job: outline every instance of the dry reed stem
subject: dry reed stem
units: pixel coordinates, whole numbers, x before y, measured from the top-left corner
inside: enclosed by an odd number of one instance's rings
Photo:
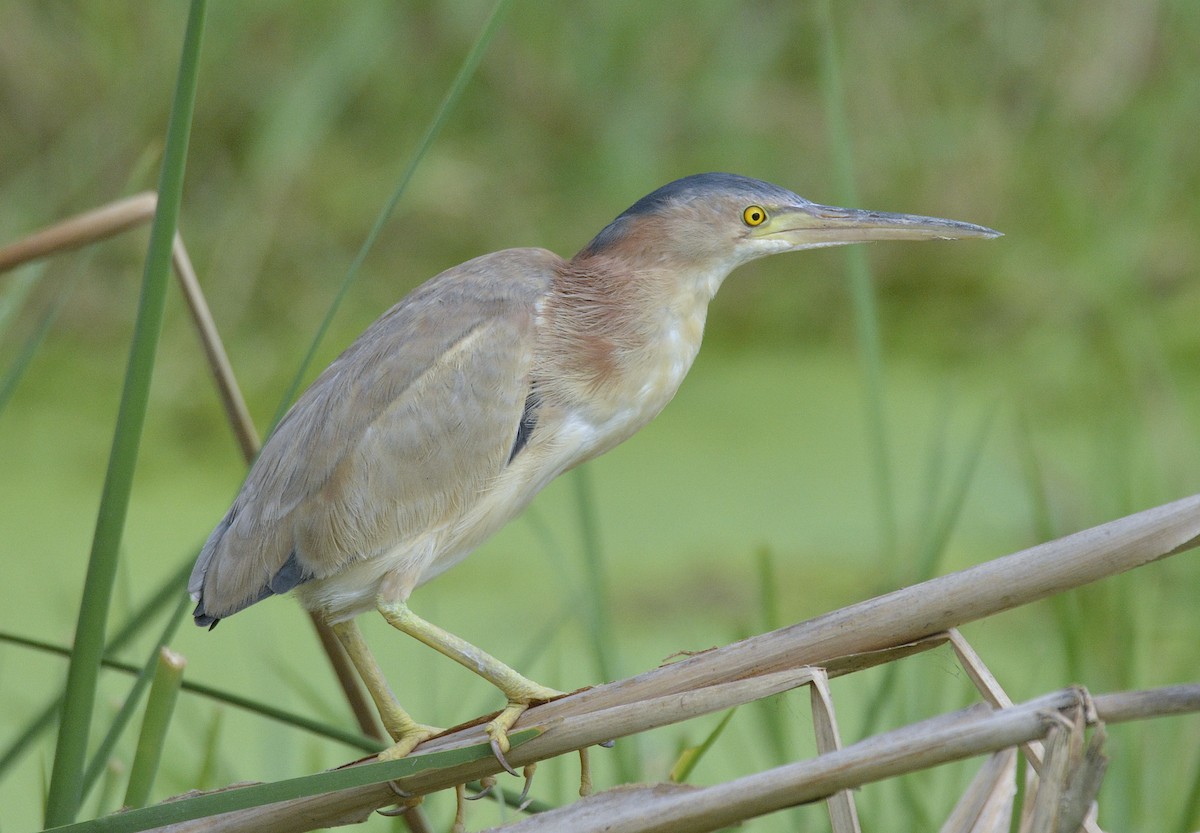
[[[640,676],[589,689],[527,711],[514,731],[540,726],[545,733],[512,751],[510,761],[519,767],[632,731],[672,696],[698,696],[705,689],[801,666],[846,667],[889,655],[888,647],[900,645],[904,654],[944,639],[943,630],[1028,603],[1176,554],[1200,543],[1200,499],[1200,494],[1160,506],[1001,558],[646,672]],[[299,831],[341,823],[339,819],[361,818],[395,800],[389,788],[378,784],[205,820],[209,830],[257,830]],[[1154,706],[1147,706],[1147,694],[1094,701],[1107,721],[1198,709],[1200,686],[1154,692]],[[452,769],[421,773],[404,780],[400,786],[409,793],[425,794],[500,771],[494,760],[483,760]],[[486,742],[482,728],[474,724],[425,742],[419,750],[429,752]],[[1021,744],[1043,735],[1032,731],[1012,741]],[[970,755],[1005,747],[979,747]],[[869,773],[882,772],[864,762]]]
[[[202,348],[211,371],[225,412],[245,461],[250,464],[258,453],[261,443],[238,384],[205,296],[200,286],[181,235],[177,232],[173,246],[173,265],[183,294],[200,338]]]
[[[16,268],[26,263],[95,243],[150,222],[155,214],[157,199],[155,192],[143,192],[56,223],[0,249],[0,273]],[[260,443],[208,305],[194,270],[181,235],[177,233],[173,241],[172,260],[175,273],[190,312],[227,416],[245,459],[250,462],[257,453]]]
[[[962,666],[986,701],[998,708],[1011,707],[1014,703],[979,656],[956,628],[951,628],[948,633],[949,640]],[[1035,740],[1021,746],[1026,756],[1029,766],[1036,772],[1040,773],[1044,755],[1043,743]],[[1087,818],[1082,825],[1084,833],[1103,833],[1093,818]]]
[[[939,833],[1006,833],[1010,830],[1011,818],[1016,791],[1016,776],[1017,754],[1015,748],[1007,748],[992,754],[984,763],[965,791],[940,829]]]
[[[1087,694],[1080,689],[1065,689],[1008,709],[995,710],[984,704],[878,735],[834,752],[709,787],[686,790],[663,790],[656,787],[625,789],[616,793],[620,800],[601,795],[494,830],[489,833],[539,833],[569,829],[573,833],[705,833],[754,817],[821,799],[836,792],[916,770],[1012,747],[1043,736],[1064,719],[1064,715],[1084,714]],[[1200,709],[1200,686],[1191,686],[1189,696],[1193,708]],[[1143,693],[1150,702],[1158,699],[1158,692]]]
[[[817,749],[819,754],[834,752],[842,748],[832,697],[828,685],[828,675],[821,669],[815,669],[810,689],[811,708]],[[826,801],[830,818],[832,833],[862,833],[852,792],[845,790],[830,796]]]
[[[144,192],[134,196],[107,204],[50,226],[0,249],[0,274],[25,263],[58,253],[75,249],[116,235],[146,223],[154,216],[157,198],[154,192]]]
[[[1028,815],[1022,819],[1021,833],[1075,833],[1086,824],[1085,817],[1092,816],[1090,823],[1095,829],[1095,800],[1108,761],[1101,750],[1105,739],[1103,723],[1098,726],[1085,746],[1087,702],[1070,713],[1058,716],[1056,724],[1050,728],[1046,744],[1046,755]]]
[[[638,733],[698,716],[726,709],[786,691],[811,681],[813,669],[799,668],[612,707],[602,711],[578,715],[570,721],[560,719],[557,723],[568,731],[555,733],[561,740],[549,750],[537,751],[539,737],[513,748],[508,757],[517,766],[570,751],[561,748],[562,743],[591,746],[609,739]],[[267,833],[312,829],[362,821],[375,809],[396,803],[396,794],[385,782],[330,794],[313,796],[195,820],[161,828],[172,832],[217,833],[236,831]],[[430,773],[438,785],[435,789],[447,788],[500,772],[500,767],[493,757]],[[400,791],[411,792],[409,784],[417,778],[405,778],[396,783]],[[448,738],[461,738],[464,732],[458,731]],[[441,748],[449,748],[460,744],[450,743]],[[547,732],[554,732],[555,727],[547,726]],[[533,753],[525,751],[533,745]],[[419,793],[435,791],[423,789]]]

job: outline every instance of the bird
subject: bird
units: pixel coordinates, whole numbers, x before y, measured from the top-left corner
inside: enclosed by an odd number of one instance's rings
[[[236,497],[201,549],[189,582],[196,624],[208,627],[269,596],[293,592],[301,604],[330,625],[363,680],[394,743],[379,758],[400,759],[438,731],[413,719],[399,704],[354,620],[374,608],[393,626],[467,667],[501,690],[507,704],[486,726],[492,750],[507,770],[508,732],[529,706],[562,696],[414,613],[407,604],[412,591],[461,561],[520,512],[557,476],[614,448],[652,420],[676,394],[700,347],[709,304],[730,272],[751,260],[786,252],[870,241],[997,237],[999,232],[978,225],[940,218],[830,207],[809,201],[782,187],[734,173],[703,173],[672,181],[633,203],[569,260],[542,248],[515,248],[487,254],[448,269],[415,289],[368,327],[298,398],[265,443]]]

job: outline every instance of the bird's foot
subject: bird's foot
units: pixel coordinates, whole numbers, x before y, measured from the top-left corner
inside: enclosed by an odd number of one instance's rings
[[[377,754],[377,760],[382,761],[398,760],[407,756],[421,743],[439,733],[443,730],[409,721],[400,725],[390,725],[386,728],[396,743]],[[402,815],[423,802],[423,795],[413,795],[401,789],[396,781],[389,781],[388,785],[400,800],[394,809],[376,811],[382,816],[397,816]]]
[[[377,756],[378,760],[397,760],[405,757],[413,751],[419,744],[443,731],[435,727],[411,722],[404,726],[395,728],[388,727],[389,733],[395,741],[394,745],[382,751]]]
[[[506,755],[510,750],[510,742],[507,734],[521,714],[529,708],[529,703],[510,703],[497,717],[487,724],[486,730],[493,753],[503,768],[509,773],[515,776],[518,774],[507,760]]]
[[[510,750],[509,732],[520,717],[534,703],[548,701],[565,695],[564,693],[521,678],[521,685],[505,692],[509,699],[508,705],[485,727],[493,753],[504,769],[514,776],[519,775],[507,760],[506,755]]]

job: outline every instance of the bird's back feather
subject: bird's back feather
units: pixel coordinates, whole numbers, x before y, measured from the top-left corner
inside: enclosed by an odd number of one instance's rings
[[[198,624],[210,624],[266,597],[333,574],[352,562],[384,555],[456,521],[484,491],[528,437],[530,381],[539,304],[562,261],[557,255],[540,249],[513,249],[481,257],[444,272],[413,292],[377,320],[306,389],[269,438],[230,510],[214,530],[198,558],[189,583]]]

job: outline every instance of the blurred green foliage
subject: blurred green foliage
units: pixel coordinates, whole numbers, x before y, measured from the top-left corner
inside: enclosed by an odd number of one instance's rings
[[[880,564],[863,442],[861,381],[840,253],[825,251],[768,260],[735,274],[713,305],[705,351],[677,401],[655,425],[590,468],[626,674],[759,625],[753,554],[766,547],[778,572],[780,616],[794,621],[913,578],[933,524],[955,500],[979,424],[996,415],[941,567],[952,568],[1200,489],[1200,3],[1189,0],[976,3],[887,1],[833,6],[861,206],[954,217],[1005,231],[998,242],[872,246],[888,371],[886,399],[906,563]],[[426,159],[322,347],[314,373],[385,307],[437,271],[488,250],[533,244],[570,254],[641,194],[679,175],[724,169],[772,180],[819,202],[839,204],[821,92],[819,15],[809,3],[706,0],[685,5],[613,0],[570,4],[515,3],[460,105]],[[259,425],[269,419],[330,299],[488,13],[490,3],[363,0],[352,5],[270,0],[212,4],[180,225]],[[5,627],[69,643],[145,248],[144,231],[53,261],[39,276],[0,276],[0,300],[20,305],[0,320],[0,364],[6,368],[62,292],[71,293],[0,421],[1,618]],[[0,242],[155,183],[184,15],[181,3],[37,3],[0,4]],[[1195,679],[1197,567],[1179,559],[968,630],[1018,699],[1075,681],[1103,690]],[[235,489],[241,470],[178,297],[171,299],[116,607],[126,611],[190,555]],[[528,654],[532,634],[564,614],[584,583],[571,491],[556,486],[483,553],[414,597],[416,609],[505,658]],[[214,635],[181,634],[190,674],[336,722],[345,716],[295,605],[277,602],[255,607]],[[177,744],[205,750],[167,757],[164,790],[294,774],[337,763],[352,753],[183,698]],[[1119,728],[1104,804],[1113,828],[1171,829],[1195,780],[1200,731],[1193,720]],[[450,723],[494,706],[483,690],[368,622],[402,698],[421,719]],[[6,738],[61,685],[61,661],[0,646],[0,697],[18,722],[0,724]],[[948,659],[924,659],[897,682],[893,723],[961,704],[967,696]],[[938,820],[960,781],[915,780],[863,794],[867,819],[893,790]],[[576,639],[541,652],[533,676],[564,688],[593,681]],[[734,774],[771,763],[735,719],[721,741]],[[872,685],[852,679],[834,685],[844,732],[858,725]],[[0,807],[37,792],[41,759],[0,788]],[[799,755],[809,751],[797,700],[779,701]],[[647,778],[665,774],[675,743],[644,752]],[[32,826],[37,802],[0,820],[9,829]],[[696,780],[731,776],[706,758]],[[214,753],[214,737],[244,745]],[[477,697],[447,698],[462,685]]]
[[[1147,347],[1120,342],[1129,318],[1159,332],[1169,359],[1200,359],[1200,291],[1192,277],[1199,258],[1200,82],[1194,46],[1200,15],[1194,4],[1179,0],[1140,5],[1009,3],[1002,12],[977,4],[891,2],[839,7],[837,21],[860,194],[866,206],[960,217],[998,227],[1010,237],[995,247],[880,247],[874,253],[890,339],[907,349],[975,364],[991,351],[1022,358],[1050,389],[1079,374],[1079,357],[1112,350],[1134,377]],[[836,203],[816,73],[819,38],[814,15],[804,4],[701,2],[682,14],[673,4],[578,3],[567,13],[519,2],[381,244],[345,323],[344,338],[417,283],[459,260],[510,245],[542,245],[569,254],[635,198],[679,174],[726,168],[776,181],[818,201]],[[335,6],[265,2],[214,9],[191,157],[184,232],[231,341],[250,338],[286,367],[382,202],[486,14],[487,4],[360,2],[351,14]],[[170,85],[177,11],[171,4],[16,4],[3,11],[4,49],[0,56],[2,226],[10,235],[153,183]],[[836,340],[847,328],[838,283],[819,277],[835,259],[765,264],[727,286],[709,335],[722,343]],[[118,337],[130,310],[123,294],[93,281],[75,306],[72,322],[89,321],[88,338]]]

